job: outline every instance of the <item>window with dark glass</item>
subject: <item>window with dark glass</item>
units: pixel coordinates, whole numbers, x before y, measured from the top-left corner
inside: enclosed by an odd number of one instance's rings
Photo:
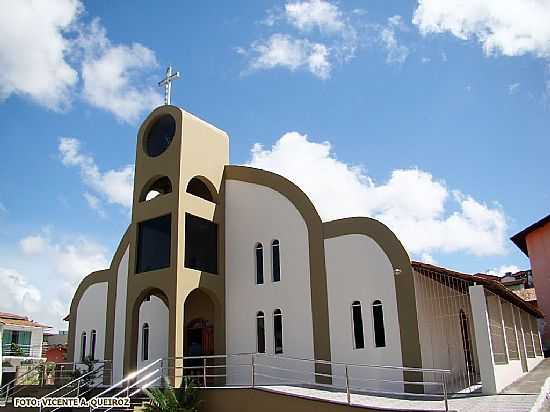
[[[276,282],[280,281],[280,245],[279,240],[274,240],[272,243],[272,270],[273,282]]]
[[[9,355],[22,354],[25,356],[30,356],[31,352],[30,350],[31,348],[31,331],[4,330],[2,335],[2,339],[4,350],[4,355]],[[16,350],[16,353],[13,351]]]
[[[206,183],[200,178],[194,177],[189,182],[186,189],[186,192],[194,195],[210,202],[214,202],[214,197]]]
[[[90,347],[90,357],[93,361],[95,358],[96,342],[97,338],[97,334],[96,330],[92,330],[91,333],[90,338],[91,336]]]
[[[185,218],[185,234],[186,238],[185,245],[185,267],[215,274],[218,274],[218,225],[208,220],[186,213]]]
[[[158,178],[144,187],[140,196],[140,201],[147,201],[152,199],[158,196],[168,194],[172,192],[172,185],[170,180],[167,176],[163,176]]]
[[[81,361],[85,361],[86,357],[86,348],[87,344],[86,339],[86,332],[82,332],[81,337]]]
[[[144,323],[142,327],[142,360],[146,362],[149,358],[149,327],[148,323]]]
[[[274,353],[279,354],[283,353],[283,336],[282,317],[282,313],[280,309],[276,309],[273,314],[274,334]]]
[[[265,321],[264,314],[261,310],[257,314],[256,320],[257,326],[257,352],[260,353],[265,353]]]
[[[354,349],[364,349],[364,337],[362,316],[361,305],[359,301],[354,301],[352,304],[352,320],[354,343]]]
[[[257,243],[255,248],[256,260],[256,284],[262,284],[264,283],[263,272],[263,246],[261,243]]]
[[[171,214],[158,217],[138,223],[138,236],[136,273],[144,272],[170,267],[171,239]]]
[[[176,130],[176,123],[174,118],[170,114],[165,114],[156,119],[153,124],[149,129],[146,139],[146,151],[149,156],[154,157],[158,156],[166,150],[172,141]]]
[[[382,304],[380,300],[375,300],[372,306],[373,316],[373,320],[375,343],[375,347],[385,347],[386,345],[384,324],[383,315],[383,311]]]

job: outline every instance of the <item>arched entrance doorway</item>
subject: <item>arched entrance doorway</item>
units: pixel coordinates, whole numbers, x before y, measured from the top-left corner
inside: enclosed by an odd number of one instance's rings
[[[468,383],[471,387],[475,382],[475,370],[474,357],[472,349],[472,341],[470,336],[470,332],[468,319],[464,311],[461,309],[459,314],[460,318],[460,323],[462,343],[464,355],[464,360],[466,368],[467,373]]]
[[[214,346],[215,310],[214,303],[207,293],[200,289],[194,289],[188,296],[184,305],[184,333],[185,337],[184,342],[184,356],[195,356],[210,355],[214,354]]]

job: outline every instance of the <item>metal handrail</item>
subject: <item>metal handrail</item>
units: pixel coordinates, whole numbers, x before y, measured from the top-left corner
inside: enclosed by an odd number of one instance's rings
[[[4,402],[6,403],[9,397],[9,393],[10,387],[14,387],[16,384],[16,382],[20,380],[26,376],[36,372],[40,373],[40,370],[45,367],[44,366],[41,362],[34,367],[20,376],[18,376],[1,387],[0,388],[0,394],[5,390]],[[17,390],[13,392],[12,391],[12,395],[18,392]]]
[[[132,379],[133,379],[144,371],[149,369],[154,365],[158,363],[162,363],[163,359],[161,358],[160,358],[150,364],[139,370],[133,372],[129,374],[129,375],[118,382],[112,385],[108,388],[103,391],[99,394],[93,397],[92,399],[97,398],[103,395],[116,388],[122,384]]]
[[[167,366],[167,370],[198,370],[202,369],[203,373],[196,376],[203,379],[203,386],[207,387],[206,379],[212,377],[227,377],[227,374],[207,374],[208,368],[218,368],[222,367],[229,368],[237,366],[247,366],[251,368],[251,385],[243,386],[255,388],[255,376],[271,377],[281,381],[289,382],[290,377],[279,377],[257,372],[255,368],[267,368],[306,375],[321,376],[329,378],[337,378],[333,370],[326,373],[317,372],[315,366],[311,372],[305,372],[262,363],[255,362],[255,358],[263,358],[304,362],[308,362],[317,365],[341,366],[345,372],[345,388],[347,396],[347,403],[351,405],[352,386],[349,381],[368,381],[409,385],[436,386],[442,388],[442,394],[424,394],[430,397],[441,397],[445,404],[445,410],[448,410],[447,376],[452,372],[447,369],[442,369],[370,364],[354,364],[316,359],[311,359],[261,353],[237,353],[235,354],[196,356],[185,356],[166,358],[168,364],[173,362],[175,366]],[[378,378],[368,379],[350,376],[351,368],[368,368],[393,371],[424,373],[432,373],[440,376],[441,381],[437,383],[433,380],[423,381],[398,379],[394,380]],[[240,364],[233,365],[227,361],[231,358],[236,358],[249,355],[251,359],[251,364]],[[203,366],[184,366],[185,362],[180,366],[176,366],[177,360],[194,360],[203,359]],[[225,365],[207,365],[208,359],[225,359]],[[335,384],[324,384],[315,382],[315,385],[336,388]],[[377,389],[379,393],[396,395],[402,392],[383,392]],[[304,381],[303,383],[313,383]]]
[[[80,392],[81,388],[81,384],[80,383],[81,379],[89,375],[101,372],[101,377],[103,377],[105,372],[105,367],[106,363],[102,363],[104,364],[99,367],[91,371],[69,383],[65,387],[71,384],[77,383],[76,387],[71,389],[60,397],[67,397],[75,391],[77,397],[81,397],[87,394],[99,386],[102,383],[97,383],[93,385],[83,392]],[[63,388],[59,388],[59,389],[43,397],[52,397],[50,395]],[[50,412],[53,412],[62,409],[62,407],[57,407]],[[94,376],[91,378],[94,379],[98,377]],[[42,411],[42,404],[39,410]]]
[[[50,397],[54,394],[69,386],[73,385],[76,383],[92,374],[94,374],[101,370],[103,370],[105,366],[105,363],[99,367],[90,371],[79,377],[69,382],[61,387],[46,395],[43,397]]]

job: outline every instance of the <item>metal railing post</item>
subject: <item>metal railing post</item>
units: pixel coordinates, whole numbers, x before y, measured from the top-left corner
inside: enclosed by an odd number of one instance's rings
[[[351,394],[349,382],[349,375],[348,366],[346,363],[345,368],[346,387],[347,400],[347,404],[350,405],[351,405]]]
[[[77,389],[76,396],[78,399],[80,392],[80,385],[81,381],[79,380],[77,384]]]
[[[161,387],[164,387],[164,364],[163,366],[164,359],[161,359],[160,364],[159,370],[160,370]]]
[[[206,357],[203,357],[203,387],[206,387]]]
[[[253,353],[251,356],[251,383],[253,389],[255,386],[255,357]]]
[[[445,406],[445,411],[447,412],[449,411],[448,406],[448,398],[447,389],[446,376],[447,375],[443,374],[443,390]]]

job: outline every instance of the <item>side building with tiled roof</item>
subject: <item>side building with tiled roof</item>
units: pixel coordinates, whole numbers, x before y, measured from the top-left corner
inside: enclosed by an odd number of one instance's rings
[[[0,384],[8,382],[15,378],[17,374],[22,374],[27,366],[44,360],[43,353],[43,341],[44,331],[50,327],[32,320],[25,316],[4,312],[0,312],[0,361],[1,367]]]

